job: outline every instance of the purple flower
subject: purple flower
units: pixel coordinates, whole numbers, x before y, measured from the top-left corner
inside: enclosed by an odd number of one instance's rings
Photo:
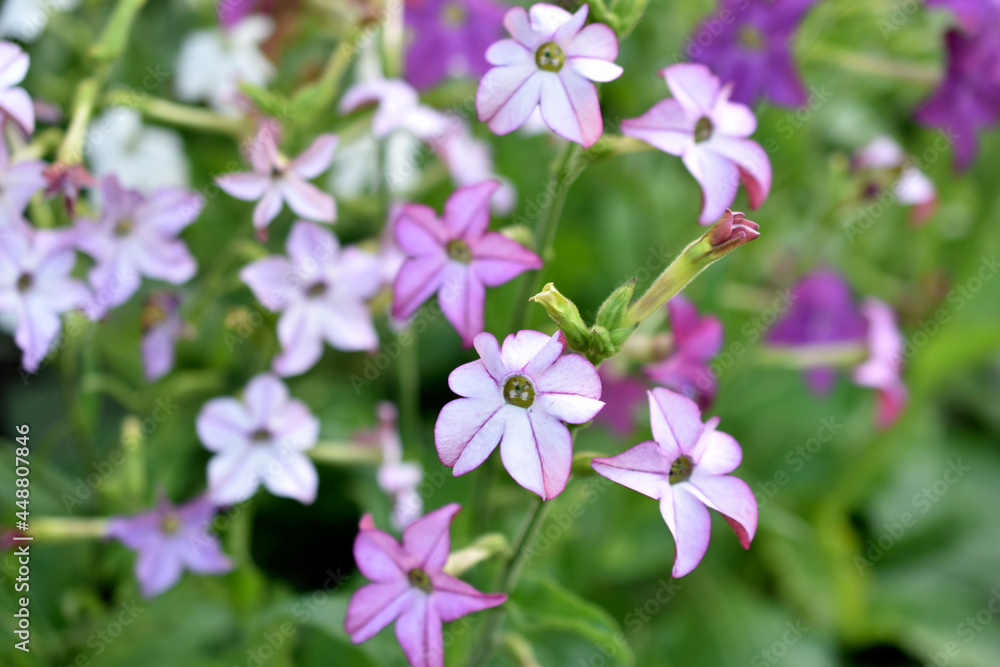
[[[226,28],[231,28],[238,24],[242,19],[254,12],[259,8],[264,12],[269,11],[273,0],[218,0],[216,8],[217,16],[219,23]]]
[[[173,368],[175,359],[175,347],[177,340],[185,335],[187,327],[179,316],[180,297],[175,293],[157,292],[147,300],[142,313],[142,356],[145,374],[148,381],[152,382],[164,376]]]
[[[962,30],[969,34],[975,34],[982,30],[990,30],[996,24],[1000,10],[1000,5],[994,0],[927,0],[927,5],[942,7],[949,10],[955,15]]]
[[[515,481],[546,500],[556,497],[565,487],[571,470],[572,436],[564,423],[581,424],[594,418],[604,405],[600,400],[602,388],[597,371],[589,361],[579,354],[563,354],[566,342],[559,331],[551,337],[536,331],[526,330],[507,336],[501,349],[493,335],[485,332],[476,336],[474,342],[481,359],[458,367],[449,375],[449,387],[461,397],[444,406],[435,424],[435,442],[441,462],[454,468],[454,476],[462,475],[481,465],[499,443],[503,464]]]
[[[710,224],[722,216],[735,198],[738,186],[742,182],[746,190],[750,206],[755,209],[761,205],[769,193],[772,179],[771,167],[767,154],[759,144],[748,139],[758,125],[749,107],[729,101],[731,83],[721,87],[719,80],[703,65],[677,64],[660,71],[674,97],[660,101],[639,118],[622,120],[621,133],[640,139],[670,154],[681,156],[685,165],[702,189],[702,208],[699,220],[700,224]]]
[[[322,134],[300,155],[290,160],[279,152],[277,144],[277,131],[272,123],[263,123],[250,151],[250,160],[254,171],[222,175],[215,179],[220,188],[237,199],[258,202],[253,214],[253,225],[261,231],[279,214],[283,201],[299,216],[309,220],[330,223],[336,220],[336,206],[334,198],[308,182],[330,167],[337,144],[337,135]]]
[[[672,298],[667,305],[673,340],[673,351],[665,360],[645,369],[646,374],[656,383],[679,393],[695,401],[701,409],[705,409],[713,402],[717,389],[717,379],[708,365],[712,358],[720,351],[723,341],[723,329],[721,321],[711,316],[699,317],[696,307],[681,295]]]
[[[618,42],[614,31],[606,25],[594,23],[584,27],[589,5],[583,4],[574,15],[557,6],[539,3],[532,6],[530,12],[521,7],[510,8],[503,22],[513,39],[502,40],[492,45],[486,53],[486,59],[494,66],[483,78],[478,89],[476,103],[479,121],[488,122],[491,130],[498,135],[508,134],[524,124],[535,109],[540,107],[542,118],[556,134],[587,147],[592,146],[603,133],[603,122],[596,88],[591,81],[607,82],[618,78],[624,70],[612,62],[618,57]]]
[[[647,389],[646,382],[616,370],[610,359],[600,366],[599,375],[605,405],[594,419],[595,423],[606,424],[617,436],[626,436],[633,431],[637,408],[646,398]]]
[[[990,29],[984,29],[971,36],[956,30],[949,31],[945,38],[948,56],[945,79],[931,97],[916,113],[916,119],[922,124],[943,129],[954,136],[955,168],[963,171],[973,162],[977,149],[976,133],[979,128],[995,125],[1000,118],[1000,22],[995,22]]]
[[[84,306],[90,296],[85,286],[70,276],[77,259],[70,240],[66,235],[52,231],[36,231],[26,225],[0,229],[0,311],[14,314],[17,319],[15,342],[23,352],[22,365],[28,372],[35,372],[61,329],[60,313]]]
[[[709,66],[724,83],[733,83],[731,100],[748,106],[765,98],[778,105],[797,106],[807,103],[807,95],[796,69],[791,50],[791,43],[802,18],[817,0],[721,0],[718,12],[708,17],[695,31],[694,43],[688,47],[688,54],[695,61]]]
[[[852,377],[853,381],[860,386],[871,387],[877,389],[877,425],[881,428],[888,428],[898,419],[907,401],[907,389],[901,378],[902,355],[904,342],[897,325],[894,313],[888,305],[876,299],[868,299],[861,305],[861,312],[867,323],[867,342],[869,353],[868,359],[853,370]]]
[[[505,10],[504,6],[492,0],[406,0],[404,16],[406,27],[412,36],[405,58],[405,77],[413,86],[423,89],[434,85],[449,75],[468,74],[477,78],[488,72],[489,66],[484,56],[488,47],[502,37],[502,23]]]
[[[400,270],[394,283],[393,316],[407,319],[425,301],[436,292],[443,312],[462,338],[464,345],[469,346],[476,335],[483,330],[485,287],[493,287],[506,283],[526,270],[542,268],[542,260],[533,252],[499,233],[488,232],[490,199],[499,186],[494,180],[458,189],[446,201],[443,219],[439,219],[431,208],[415,204],[405,205],[396,221],[396,236],[399,246],[409,257]]]
[[[274,495],[292,498],[311,505],[317,494],[318,477],[314,464],[303,452],[315,446],[319,433],[319,421],[302,401],[290,398],[287,388],[280,380],[268,373],[253,377],[244,390],[242,400],[228,397],[212,399],[203,406],[196,420],[197,433],[204,446],[215,454],[208,463],[209,497],[219,505],[230,505],[251,498],[262,483]]]
[[[0,135],[0,230],[16,224],[24,223],[23,213],[32,196],[47,185],[47,181],[43,174],[46,167],[44,162],[36,160],[28,160],[11,163],[7,145],[1,133]]]
[[[314,366],[322,355],[324,339],[334,348],[347,351],[370,350],[378,346],[378,337],[366,302],[379,291],[383,279],[376,257],[355,247],[341,249],[334,234],[316,224],[299,220],[295,223],[286,243],[288,257],[272,256],[257,261],[243,268],[240,277],[268,309],[282,313],[277,330],[282,352],[273,362],[273,371],[284,376],[301,374]]]
[[[8,118],[14,121],[26,134],[31,135],[34,130],[35,120],[33,103],[27,92],[17,85],[24,79],[29,67],[29,57],[17,44],[7,41],[0,41],[0,128]]]
[[[178,188],[168,187],[158,189],[148,196],[122,187],[114,175],[105,178],[102,185],[102,212],[100,220],[80,220],[74,232],[77,244],[80,249],[94,257],[97,262],[88,275],[96,294],[95,298],[88,306],[88,315],[95,320],[101,318],[109,309],[125,302],[138,290],[142,276],[182,285],[197,272],[197,264],[183,241],[176,237],[198,217],[204,204],[203,199],[196,193]]]
[[[184,569],[203,574],[222,574],[232,569],[233,564],[221,550],[218,538],[207,532],[216,512],[216,505],[204,496],[178,507],[173,506],[166,497],[161,497],[158,508],[131,517],[111,517],[107,534],[138,553],[135,571],[143,596],[153,597],[171,588],[179,581]]]
[[[354,643],[366,642],[395,620],[396,636],[410,664],[415,667],[444,667],[442,624],[472,613],[500,605],[507,600],[505,594],[483,594],[468,584],[445,573],[443,569],[450,552],[449,526],[461,506],[451,503],[415,521],[404,530],[401,544],[390,535],[375,528],[371,515],[362,516],[359,533],[354,544],[354,558],[360,571],[373,582],[356,591],[349,602],[344,627]]]
[[[648,392],[654,441],[646,441],[613,457],[593,459],[592,466],[596,472],[615,482],[660,501],[661,513],[675,540],[676,548],[672,576],[676,578],[688,574],[699,564],[707,550],[711,531],[710,508],[720,512],[736,533],[742,547],[748,549],[756,531],[758,516],[758,508],[753,492],[743,480],[729,475],[741,462],[742,454],[739,444],[732,436],[715,430],[720,420],[715,416],[703,424],[698,406],[691,400],[666,389],[658,388]]]

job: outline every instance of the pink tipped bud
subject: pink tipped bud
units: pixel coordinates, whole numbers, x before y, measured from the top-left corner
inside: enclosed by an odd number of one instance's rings
[[[726,211],[709,231],[709,241],[714,249],[725,248],[725,253],[757,238],[760,234],[758,224],[745,218],[744,214],[740,212],[734,213],[728,209]]]

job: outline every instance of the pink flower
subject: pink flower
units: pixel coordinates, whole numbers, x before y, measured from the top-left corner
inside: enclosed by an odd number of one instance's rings
[[[32,196],[47,185],[47,181],[43,175],[46,166],[44,162],[36,160],[26,160],[12,164],[5,140],[0,133],[0,230],[24,222],[23,213]]]
[[[330,223],[336,220],[336,206],[334,198],[307,181],[318,176],[330,166],[338,140],[335,134],[322,134],[300,155],[290,160],[279,152],[277,144],[277,131],[272,123],[263,123],[250,151],[250,160],[254,171],[222,175],[215,179],[220,188],[235,198],[248,201],[259,200],[253,214],[253,225],[259,230],[264,229],[278,215],[284,201],[297,215],[309,220]]]
[[[65,235],[50,231],[36,231],[25,225],[0,230],[0,312],[13,313],[18,320],[14,340],[23,353],[22,364],[27,371],[35,372],[61,329],[60,313],[84,306],[90,294],[84,285],[70,276],[77,260],[70,241]]]
[[[396,221],[396,236],[399,246],[409,257],[400,270],[394,283],[393,316],[407,319],[426,300],[436,292],[443,312],[462,338],[464,346],[471,345],[474,336],[483,330],[485,287],[494,287],[505,283],[527,270],[541,268],[542,260],[535,253],[499,233],[488,232],[490,199],[499,186],[495,180],[457,189],[446,202],[443,219],[439,219],[430,207],[414,204],[405,205]]]
[[[574,15],[557,6],[539,3],[526,10],[521,7],[510,8],[504,19],[504,25],[513,38],[496,42],[486,52],[486,60],[494,66],[483,78],[478,89],[476,103],[479,121],[488,122],[491,130],[498,135],[508,134],[524,124],[538,106],[546,124],[560,136],[589,148],[603,134],[603,122],[596,88],[590,81],[608,82],[619,77],[624,70],[612,62],[618,57],[618,43],[614,30],[603,24],[585,25],[589,5],[583,4]]]
[[[153,597],[173,587],[180,579],[185,568],[195,573],[220,574],[232,570],[233,564],[221,550],[218,538],[208,532],[210,524],[216,513],[216,505],[206,498],[199,498],[179,507],[174,507],[166,497],[161,497],[159,506],[151,511],[128,517],[111,517],[108,528],[108,536],[115,538],[138,553],[135,571],[143,596]]]
[[[613,457],[593,459],[592,466],[595,471],[613,481],[660,501],[661,513],[675,540],[676,548],[672,577],[687,575],[699,564],[707,550],[711,531],[709,508],[720,512],[736,533],[742,547],[748,549],[757,528],[758,508],[752,490],[744,481],[729,475],[741,462],[742,453],[739,445],[732,436],[715,430],[720,418],[715,417],[702,424],[699,407],[691,400],[661,387],[649,392],[652,432],[655,441],[646,441]]]
[[[382,279],[379,265],[374,256],[355,247],[341,249],[335,235],[313,223],[298,221],[293,227],[286,243],[288,257],[272,256],[257,261],[243,268],[239,275],[264,306],[273,311],[282,313],[277,330],[283,351],[273,362],[273,370],[282,376],[296,375],[309,370],[322,356],[324,340],[337,349],[348,351],[370,350],[377,347],[379,340],[366,302],[380,290]]]
[[[869,358],[853,370],[852,379],[858,385],[877,389],[878,398],[877,423],[880,428],[888,428],[897,420],[906,404],[908,392],[901,378],[902,355],[904,341],[896,323],[896,318],[891,308],[883,302],[869,297],[861,306],[861,313],[867,321],[867,341],[869,352]]]
[[[357,434],[353,440],[364,445],[373,445],[379,447],[382,453],[382,462],[377,471],[377,482],[380,489],[392,498],[393,506],[391,518],[394,528],[402,529],[420,517],[423,511],[423,500],[417,489],[423,479],[423,468],[419,463],[402,460],[403,452],[397,419],[398,411],[393,403],[381,402],[377,405],[378,427]]]
[[[707,225],[722,216],[735,198],[738,186],[742,182],[746,189],[751,209],[757,209],[767,197],[772,181],[771,167],[767,154],[760,145],[747,139],[756,129],[756,120],[749,107],[729,101],[732,85],[720,86],[719,80],[702,64],[677,64],[660,71],[674,97],[660,101],[639,118],[622,121],[622,133],[640,139],[670,154],[681,156],[685,165],[701,186],[703,199],[699,222]]]
[[[695,400],[702,409],[707,408],[713,401],[717,388],[716,376],[709,367],[709,362],[720,351],[723,341],[723,329],[721,321],[711,316],[700,317],[693,303],[678,294],[667,303],[673,341],[673,352],[663,361],[645,368],[645,372],[654,382]]]
[[[160,188],[148,196],[122,187],[114,175],[105,178],[102,187],[103,208],[100,220],[80,220],[74,232],[78,247],[98,261],[88,276],[97,296],[88,304],[87,313],[92,319],[99,319],[111,308],[126,302],[139,288],[142,275],[174,284],[182,284],[194,276],[198,266],[183,240],[175,238],[199,216],[205,201],[196,193],[173,187]]]
[[[615,435],[623,437],[628,435],[633,431],[637,408],[646,399],[647,386],[645,382],[616,368],[610,359],[599,367],[599,373],[605,405],[595,418],[595,424],[600,423],[606,425]]]
[[[367,514],[360,521],[360,531],[354,543],[354,557],[360,571],[373,582],[355,592],[348,605],[344,627],[354,643],[366,642],[395,620],[396,636],[410,664],[416,667],[444,667],[442,624],[472,613],[500,605],[507,600],[505,594],[483,594],[468,584],[445,573],[443,569],[450,552],[449,525],[461,506],[450,504],[415,521],[404,530],[401,544],[390,535],[375,528],[371,515]]]
[[[547,500],[556,497],[564,489],[570,473],[572,454],[572,436],[564,423],[581,424],[593,419],[603,406],[600,380],[595,367],[580,354],[564,354],[565,342],[560,332],[550,337],[537,331],[526,330],[507,336],[501,349],[493,335],[485,332],[475,336],[475,346],[482,359],[458,367],[449,375],[449,387],[461,397],[444,406],[435,425],[435,442],[440,459],[445,465],[453,466],[455,476],[462,475],[481,465],[499,443],[504,466],[520,485]]]
[[[373,78],[356,84],[346,91],[339,104],[338,111],[345,115],[362,107],[375,104],[377,108],[372,120],[372,131],[377,138],[385,138],[395,131],[401,129],[409,132],[422,140],[443,133],[448,125],[448,118],[438,110],[421,104],[416,90],[404,81],[395,79]]]
[[[7,41],[0,41],[0,127],[7,118],[14,121],[26,134],[30,135],[34,132],[35,119],[33,103],[27,92],[17,85],[24,79],[29,67],[29,57],[17,44]]]
[[[209,497],[219,505],[229,505],[251,498],[262,483],[274,495],[293,498],[310,505],[317,494],[318,476],[314,464],[303,452],[315,446],[319,433],[319,421],[302,401],[290,398],[287,388],[280,380],[269,374],[262,374],[253,378],[244,390],[242,400],[227,397],[212,399],[202,407],[196,421],[198,437],[207,449],[215,453],[208,465]]]

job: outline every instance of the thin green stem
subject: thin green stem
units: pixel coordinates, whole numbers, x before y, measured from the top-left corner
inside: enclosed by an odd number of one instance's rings
[[[932,66],[927,66],[887,59],[880,56],[824,46],[820,48],[813,48],[809,55],[812,60],[829,63],[851,71],[927,85],[933,85],[940,79],[940,71]]]
[[[375,465],[381,462],[382,458],[381,451],[376,447],[363,447],[351,443],[335,442],[321,442],[306,452],[309,457],[318,463],[334,465]]]
[[[138,96],[130,91],[118,90],[107,93],[104,98],[105,105],[114,106],[124,106],[138,110],[148,118],[179,127],[232,136],[241,137],[250,132],[253,128],[246,120],[223,115],[209,110],[148,96]]]
[[[420,374],[416,333],[410,330],[411,340],[409,345],[403,346],[397,364],[397,374],[400,409],[400,431],[404,446],[408,443],[420,445],[420,419],[419,415],[420,395]]]

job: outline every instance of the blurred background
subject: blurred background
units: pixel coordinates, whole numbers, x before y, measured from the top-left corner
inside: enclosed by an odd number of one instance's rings
[[[686,296],[725,324],[724,347],[712,365],[720,387],[710,414],[743,445],[744,459],[736,473],[754,489],[760,504],[760,530],[747,553],[718,515],[708,555],[692,575],[670,579],[674,546],[655,501],[594,476],[574,477],[551,509],[505,619],[512,636],[495,665],[624,665],[995,666],[1000,659],[1000,317],[996,256],[1000,249],[1000,132],[981,132],[977,160],[958,174],[938,132],[915,124],[913,110],[932,93],[944,70],[943,36],[954,20],[943,10],[884,0],[824,0],[809,10],[792,43],[811,101],[797,109],[758,104],[756,140],[768,150],[775,178],[768,201],[749,216],[762,226],[759,240],[713,266],[684,291]],[[374,466],[320,466],[320,495],[311,507],[264,493],[214,522],[238,568],[220,578],[187,574],[177,586],[151,601],[141,597],[132,573],[134,555],[122,545],[99,539],[38,540],[31,546],[31,654],[13,649],[16,562],[8,553],[0,578],[4,665],[390,666],[406,664],[390,629],[363,646],[352,647],[342,627],[348,598],[363,583],[350,549],[364,511],[386,527],[391,503],[376,487]],[[226,135],[171,128],[187,159],[173,170],[209,199],[199,221],[183,233],[202,269],[183,292],[198,304],[191,339],[180,342],[176,371],[154,384],[144,381],[138,353],[142,299],[135,297],[97,326],[70,314],[79,331],[37,375],[25,375],[10,334],[0,335],[1,524],[14,517],[14,426],[31,425],[31,517],[99,518],[150,508],[160,488],[177,501],[204,491],[207,453],[195,436],[194,417],[210,397],[234,395],[277,351],[273,315],[262,310],[235,274],[253,237],[248,204],[217,194],[210,179],[241,164],[236,139]],[[405,456],[423,463],[425,508],[464,504],[451,532],[454,549],[486,532],[516,533],[531,499],[491,458],[483,468],[459,479],[438,461],[433,444],[433,421],[452,395],[446,383],[450,370],[475,358],[441,317],[433,318],[415,346],[390,346],[397,334],[377,319],[390,366],[366,376],[372,357],[326,349],[319,366],[287,383],[321,420],[323,440],[344,440],[375,423],[375,406],[381,399],[400,403]],[[590,317],[614,286],[635,275],[641,289],[698,234],[699,187],[678,158],[649,151],[596,161],[570,189],[555,247],[538,283],[552,281]],[[841,378],[827,397],[813,396],[797,371],[769,366],[760,351],[766,327],[787,308],[787,289],[815,268],[835,269],[858,297],[875,296],[894,306],[907,341],[904,375],[911,399],[901,419],[887,431],[876,430],[874,393]],[[625,76],[600,88],[605,120],[635,118],[669,93],[656,71],[677,61],[696,25],[716,7],[706,0],[652,1],[634,32],[620,44]],[[163,0],[143,7],[109,90],[141,90],[172,100],[181,37],[216,25],[212,3]],[[318,1],[272,4],[277,28],[264,49],[277,70],[269,89],[285,94],[314,77],[357,18],[377,5]],[[78,81],[91,71],[84,54],[107,18],[111,3],[83,0],[73,12],[52,11],[41,36],[25,45],[33,61],[24,87],[65,111]],[[937,188],[938,208],[924,225],[914,225],[907,207],[891,203],[874,212],[850,156],[878,135],[889,135],[914,157]],[[476,122],[473,131],[493,146],[496,172],[515,185],[519,201],[509,216],[494,216],[493,228],[503,227],[543,197],[558,143],[550,133],[493,137]],[[344,244],[378,238],[387,215],[383,196],[334,190],[341,210],[335,231]],[[611,454],[651,437],[643,406],[628,437],[596,424],[579,433],[576,449]],[[320,131],[364,133],[368,117],[338,115],[332,105],[303,126],[291,123],[288,142],[295,153]],[[423,160],[419,200],[439,210],[454,186],[435,156]],[[464,664],[482,614],[445,626],[446,664]],[[485,329],[505,336],[519,281],[489,292]],[[424,93],[423,102],[445,110],[474,94],[475,81],[455,79]],[[293,217],[286,209],[270,228],[267,251],[280,252]],[[481,590],[491,591],[497,563],[487,560],[464,577]],[[123,441],[123,426],[130,417],[143,425],[141,438]],[[544,310],[532,304],[532,328],[553,330]],[[476,493],[486,493],[489,512],[472,511]],[[364,167],[349,161],[335,168],[345,175]],[[856,235],[857,223],[868,211],[873,222]],[[742,189],[733,208],[747,210]],[[662,317],[643,331],[665,329]]]

